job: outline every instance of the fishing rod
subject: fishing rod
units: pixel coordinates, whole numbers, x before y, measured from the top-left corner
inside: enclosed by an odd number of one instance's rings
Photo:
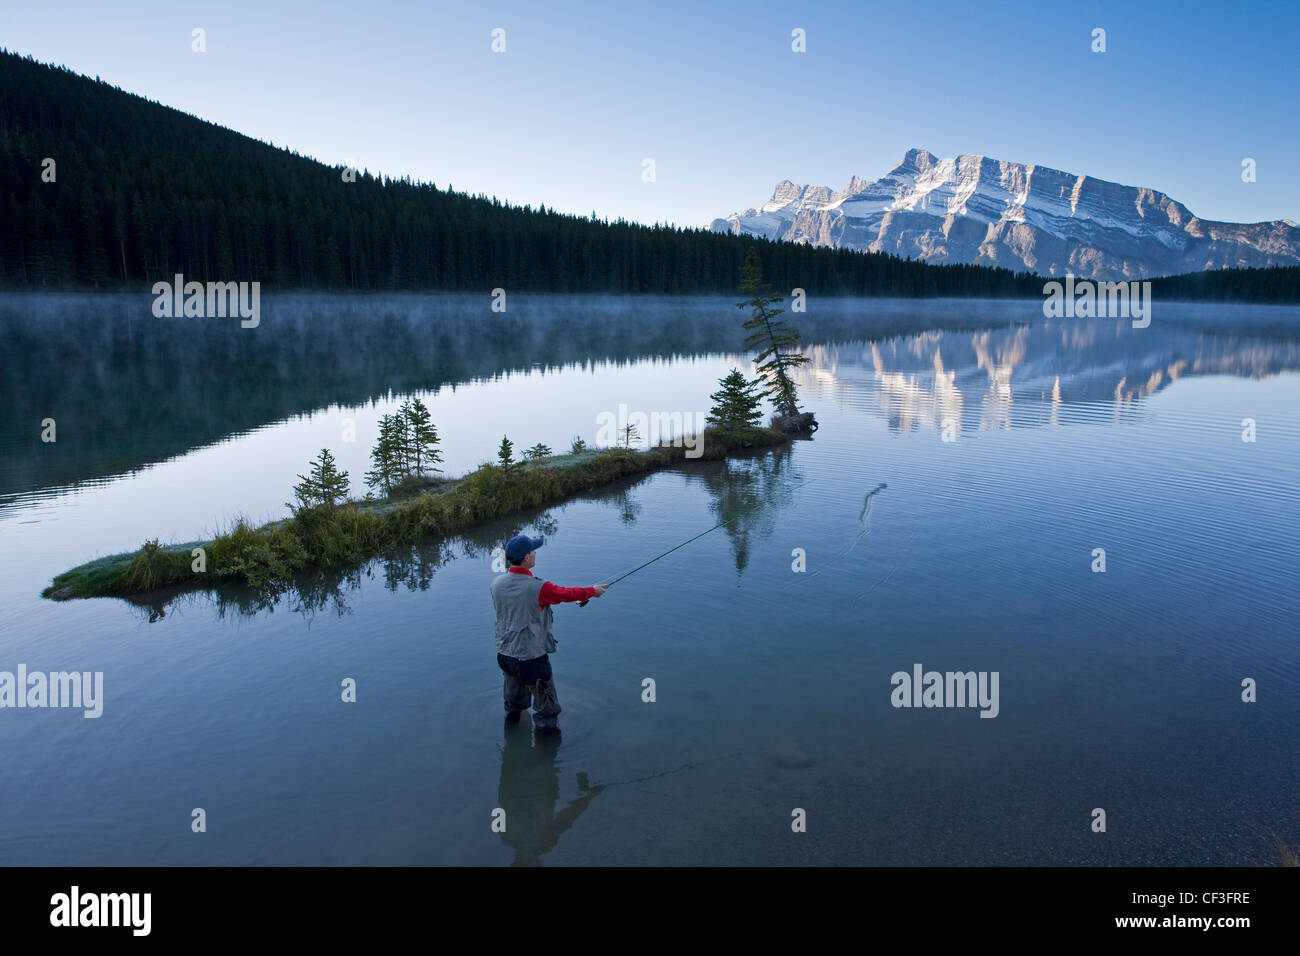
[[[608,587],[684,547],[710,533],[728,525],[753,511],[766,502],[760,501],[749,508],[720,523],[643,563],[626,570],[620,573],[604,586]],[[796,490],[809,482],[805,481],[788,490]],[[579,602],[579,607],[584,607],[590,599]],[[602,578],[597,584],[604,583]]]

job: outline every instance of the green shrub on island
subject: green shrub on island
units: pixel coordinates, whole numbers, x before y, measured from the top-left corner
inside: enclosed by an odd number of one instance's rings
[[[530,462],[536,462],[541,461],[552,456],[553,453],[550,447],[542,443],[539,443],[524,451],[524,459]]]

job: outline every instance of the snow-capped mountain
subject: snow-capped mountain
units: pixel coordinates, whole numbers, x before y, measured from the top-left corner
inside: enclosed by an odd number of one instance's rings
[[[1203,221],[1163,193],[1041,167],[966,155],[943,161],[923,149],[911,149],[894,169],[873,183],[854,176],[841,193],[824,186],[799,186],[783,180],[764,206],[712,221],[713,231],[897,255],[937,263],[973,263],[1053,275],[1071,274],[1101,280],[1132,279],[1224,268],[1300,265],[1300,224],[1287,220],[1245,224]]]

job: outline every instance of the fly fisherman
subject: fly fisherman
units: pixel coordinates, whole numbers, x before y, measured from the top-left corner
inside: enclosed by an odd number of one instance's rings
[[[569,602],[582,602],[604,594],[608,586],[565,588],[536,578],[530,573],[536,562],[535,551],[544,544],[544,539],[518,535],[506,542],[505,553],[510,568],[491,582],[490,589],[496,613],[496,642],[498,663],[504,675],[504,704],[507,722],[515,722],[532,701],[534,726],[539,733],[558,733],[557,716],[561,711],[554,684],[548,653],[558,650],[552,629],[554,604]]]

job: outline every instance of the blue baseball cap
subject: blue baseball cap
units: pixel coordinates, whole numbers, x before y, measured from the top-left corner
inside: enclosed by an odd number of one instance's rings
[[[509,540],[505,547],[506,556],[513,561],[519,561],[526,557],[529,553],[538,549],[544,544],[544,538],[531,538],[525,535],[517,535]]]

